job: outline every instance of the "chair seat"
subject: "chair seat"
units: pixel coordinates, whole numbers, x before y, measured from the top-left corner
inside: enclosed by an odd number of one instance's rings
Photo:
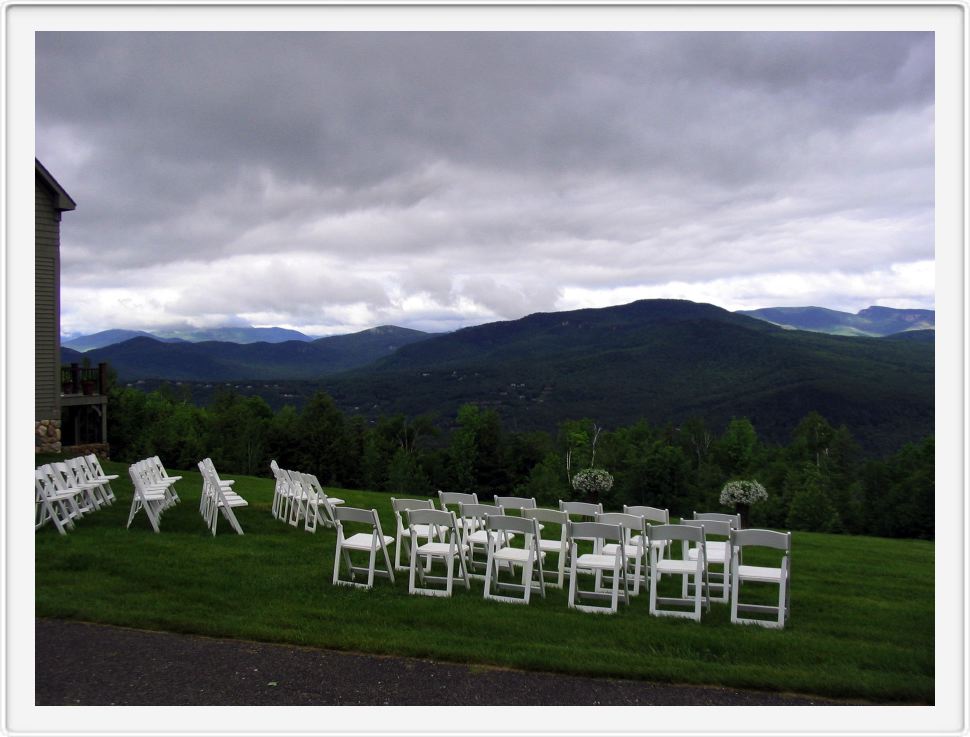
[[[170,480],[173,482],[180,480],[184,477],[181,476],[166,476],[168,477],[163,477]],[[117,476],[114,477],[117,478]]]
[[[650,543],[651,547],[659,549],[666,547],[668,541],[662,540],[655,540]],[[635,535],[630,538],[630,543],[634,545],[640,544],[642,540],[645,545],[647,541],[643,540],[643,535]]]
[[[781,579],[782,572],[780,568],[740,565],[738,567],[738,575],[740,579],[752,581],[779,582]]]
[[[539,549],[544,552],[554,552],[559,553],[562,549],[562,545],[561,541],[551,540],[545,540],[539,539]]]
[[[508,547],[498,549],[494,554],[494,560],[523,564],[529,559],[530,550]],[[540,554],[544,556],[545,553]]]
[[[693,573],[698,570],[698,561],[691,561],[664,559],[657,562],[657,569],[659,573],[666,574],[672,574]],[[700,570],[703,570],[703,566],[700,566]]]
[[[438,555],[438,556],[451,554],[454,550],[455,554],[459,551],[457,546],[453,548],[450,543],[434,542],[430,542],[422,545],[417,548],[418,555]],[[463,547],[467,548],[467,544]]]
[[[412,526],[412,527],[419,538],[427,538],[431,532],[433,526],[426,524],[416,524]]]
[[[248,502],[240,497],[236,496],[235,498],[230,498],[228,497],[219,501],[218,506],[222,507],[226,506],[233,507],[239,507],[248,506]]]
[[[587,553],[579,556],[576,560],[576,564],[577,568],[594,569],[602,569],[611,570],[615,568],[616,564],[616,559],[615,555],[608,555]]]
[[[637,558],[640,554],[640,548],[636,545],[625,545],[625,553],[628,558]],[[611,543],[603,546],[601,551],[604,555],[615,556],[619,546],[615,543]]]
[[[706,544],[706,556],[709,563],[714,563],[725,564],[729,559],[729,553],[726,543],[718,542],[711,542]],[[688,558],[691,560],[696,560],[698,556],[698,550],[695,546],[688,550]]]
[[[466,535],[466,542],[469,542],[473,544],[477,544],[486,545],[488,542],[488,531],[481,529]],[[515,538],[515,533],[505,532],[505,540],[511,540]]]
[[[358,550],[370,551],[374,543],[374,538],[373,534],[361,533],[355,533],[344,541],[342,547]],[[383,536],[384,544],[389,546],[395,542],[393,537]]]
[[[118,479],[120,476],[113,474],[112,475],[100,476],[95,476],[90,479],[92,483],[103,483]]]
[[[328,496],[327,498],[329,502],[333,505],[337,505],[345,503],[344,502],[344,500],[339,498],[331,497]]]

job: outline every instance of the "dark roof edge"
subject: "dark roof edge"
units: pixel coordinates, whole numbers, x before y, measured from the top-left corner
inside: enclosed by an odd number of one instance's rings
[[[66,191],[49,172],[39,160],[35,158],[35,171],[45,182],[55,194],[55,208],[62,211],[69,210],[74,210],[76,207],[76,203]]]

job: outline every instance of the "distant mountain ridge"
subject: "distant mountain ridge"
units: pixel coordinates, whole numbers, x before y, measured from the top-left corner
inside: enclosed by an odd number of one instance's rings
[[[372,364],[323,379],[322,386],[342,408],[373,418],[401,413],[412,416],[426,412],[453,419],[459,406],[469,401],[497,411],[513,428],[554,430],[563,419],[589,417],[611,427],[630,425],[643,418],[654,424],[678,424],[693,416],[703,417],[710,427],[722,426],[734,417],[748,416],[764,438],[788,443],[792,429],[809,411],[818,411],[835,425],[846,424],[861,444],[870,449],[898,449],[904,442],[921,439],[934,430],[934,345],[921,340],[878,340],[789,330],[711,305],[675,300],[645,300],[617,307],[536,314],[518,320],[471,327],[411,344]]]
[[[881,337],[912,330],[935,330],[935,310],[901,309],[877,306],[870,306],[855,314],[819,307],[809,306],[804,307],[779,307],[737,311],[736,313],[767,321],[785,328],[827,333],[831,334]]]
[[[260,342],[279,343],[292,340],[308,342],[318,339],[296,330],[276,327],[261,328],[245,326],[230,326],[204,329],[173,328],[150,331],[114,329],[62,340],[62,346],[81,351],[86,351],[120,343],[138,337],[148,337],[164,342],[195,342],[217,341],[244,344]]]
[[[818,411],[834,425],[845,424],[867,450],[891,451],[934,432],[934,345],[931,332],[909,331],[891,338],[850,337],[788,329],[711,305],[679,300],[644,300],[621,306],[535,314],[516,320],[490,323],[435,336],[392,326],[307,342],[239,344],[220,342],[166,344],[144,336],[87,353],[92,362],[109,361],[123,381],[160,379],[194,382],[193,396],[210,396],[219,381],[246,381],[242,390],[293,404],[321,389],[329,393],[343,410],[374,420],[380,416],[432,414],[443,426],[453,422],[460,405],[471,402],[496,411],[512,430],[554,430],[564,419],[588,417],[609,428],[630,425],[642,419],[674,428],[691,417],[702,417],[709,427],[719,428],[735,417],[748,416],[765,440],[789,443],[791,431],[809,411]],[[273,383],[290,382],[284,390]]]
[[[180,342],[178,338],[162,338],[146,331],[119,329],[112,329],[88,335],[83,335],[67,340],[62,340],[61,346],[83,352],[123,342],[138,337],[147,337],[166,342]]]
[[[183,341],[165,343],[154,337],[138,336],[123,342],[87,351],[84,355],[93,363],[108,361],[123,381],[152,378],[186,381],[208,381],[250,379],[317,379],[325,375],[361,366],[388,355],[403,346],[429,337],[429,333],[393,326],[381,326],[356,333],[304,341],[241,343],[214,341],[194,343]],[[62,354],[73,349],[63,347]]]

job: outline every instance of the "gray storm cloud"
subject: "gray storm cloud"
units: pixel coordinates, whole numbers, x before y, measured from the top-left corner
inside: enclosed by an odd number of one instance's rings
[[[689,296],[736,309],[800,299],[835,308],[858,308],[871,303],[932,306],[934,242],[934,43],[929,33],[37,33],[36,37],[36,154],[79,202],[64,219],[64,330],[81,331],[221,319],[267,321],[322,333],[359,329],[383,322],[434,329],[647,296]]]

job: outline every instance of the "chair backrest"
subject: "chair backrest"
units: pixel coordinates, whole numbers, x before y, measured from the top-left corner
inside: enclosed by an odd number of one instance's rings
[[[673,541],[678,540],[700,543],[704,541],[704,527],[680,524],[654,525],[647,524],[647,534],[650,541],[659,540]]]
[[[474,517],[483,520],[486,514],[499,515],[503,514],[502,508],[496,505],[491,504],[471,503],[468,504],[460,503],[460,516],[464,518],[470,518]]]
[[[92,469],[100,476],[105,476],[104,472],[97,455],[94,453],[90,453],[85,456],[86,460]]]
[[[708,513],[699,513],[694,511],[693,516],[694,520],[709,521],[720,521],[729,523],[736,529],[740,529],[740,514]]]
[[[51,474],[44,470],[48,466],[43,466],[35,469],[35,489],[45,497],[53,496],[56,491]]]
[[[645,531],[645,522],[643,517],[636,515],[618,512],[597,514],[596,522],[612,525],[618,525],[626,531],[625,538],[628,541],[631,532],[642,533]]]
[[[610,541],[620,543],[624,541],[624,537],[622,529],[619,525],[608,524],[601,522],[575,522],[569,521],[567,524],[567,534],[570,539],[575,540],[581,539],[586,540],[595,540]]]
[[[436,510],[432,499],[398,499],[391,497],[392,510],[397,514],[413,510]]]
[[[783,550],[786,555],[790,554],[791,548],[791,532],[780,532],[762,529],[750,529],[738,530],[731,530],[731,544],[735,547],[765,547]]]
[[[64,462],[56,462],[45,466],[55,486],[58,490],[64,490],[78,487],[78,482],[73,473]]]
[[[441,509],[447,509],[448,505],[471,504],[479,504],[477,494],[473,493],[451,492],[446,492],[439,489],[438,494]]]
[[[591,503],[575,501],[567,501],[559,500],[559,509],[567,514],[574,515],[572,514],[588,517],[593,521],[598,514],[603,514],[602,503]]]
[[[444,510],[439,510],[432,506],[425,506],[406,508],[401,511],[407,511],[408,519],[408,526],[423,524],[451,530],[457,532],[457,523],[456,518],[453,512]],[[401,502],[414,501],[427,501],[430,505],[430,500],[396,500]]]
[[[538,521],[534,518],[514,516],[498,514],[499,515],[485,514],[485,525],[487,530],[505,532],[516,532],[534,536],[537,540],[539,536]]]
[[[569,520],[568,513],[558,510],[538,508],[526,509],[522,510],[522,517],[535,519],[540,522],[562,525],[563,527]]]
[[[661,524],[669,524],[670,520],[669,515],[669,510],[647,506],[640,505],[630,506],[625,505],[623,510],[625,513],[643,517],[646,521],[655,522]]]
[[[90,477],[86,465],[82,463],[80,458],[71,458],[65,460],[64,463],[70,473],[72,478],[77,482],[84,483],[88,481]]]
[[[535,498],[529,498],[513,496],[506,496],[494,495],[495,505],[500,507],[504,510],[518,510],[533,509],[537,506]]]
[[[730,538],[733,527],[730,522],[710,519],[708,520],[698,520],[682,520],[680,524],[696,527],[701,527],[704,531],[705,537],[718,536],[726,538]]]
[[[366,509],[342,506],[334,506],[333,509],[335,518],[338,523],[345,522],[351,522],[371,525],[376,527],[380,526],[376,510],[372,509]]]

